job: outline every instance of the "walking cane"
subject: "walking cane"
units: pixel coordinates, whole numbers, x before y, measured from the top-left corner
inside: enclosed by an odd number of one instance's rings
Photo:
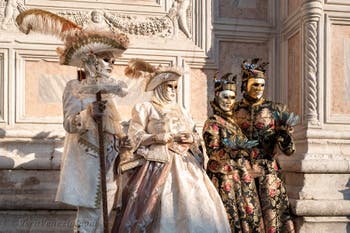
[[[99,145],[99,154],[100,168],[101,186],[102,202],[103,222],[104,233],[108,233],[108,219],[107,198],[106,177],[106,166],[104,142],[103,125],[102,116],[97,118],[98,133]],[[102,100],[101,95],[101,91],[100,91],[96,93],[96,98],[97,102]]]

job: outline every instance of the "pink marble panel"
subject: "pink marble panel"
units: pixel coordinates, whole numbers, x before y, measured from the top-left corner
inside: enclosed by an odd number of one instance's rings
[[[292,14],[294,12],[301,7],[301,0],[288,0],[288,15]]]
[[[49,62],[40,60],[42,61],[27,61],[25,65],[25,85],[24,96],[25,112],[24,113],[26,117],[53,117],[62,115],[62,104],[61,99],[65,85],[68,80],[76,78],[76,68],[67,66],[62,66],[55,62]]]
[[[237,97],[239,98],[241,97],[240,88],[240,75],[241,70],[240,66],[243,60],[249,60],[252,58],[260,58],[264,61],[268,61],[268,45],[265,43],[248,43],[226,42],[220,42],[220,46],[219,65],[219,70],[220,74],[225,74],[223,73],[231,72],[238,75],[238,80]],[[269,83],[273,82],[273,79],[271,77],[267,77],[266,82],[267,83],[264,95],[268,97],[269,91]],[[266,68],[269,69],[269,66]]]
[[[64,88],[67,81],[76,77],[76,68],[67,66],[62,66],[57,63],[41,61],[30,61],[26,63],[25,104],[25,116],[30,117],[37,117],[58,116],[62,116],[62,102],[61,100]],[[143,77],[136,79],[127,78],[124,74],[125,66],[115,65],[113,68],[112,77],[124,81],[128,84],[128,95],[124,97],[115,97],[118,106],[118,110],[123,120],[129,120],[131,116],[131,109],[136,104],[147,100],[151,97],[151,92],[145,92],[145,85],[147,80]]]
[[[268,0],[219,0],[219,17],[228,18],[252,19],[259,20],[266,20],[268,15]]]
[[[290,110],[300,115],[301,113],[301,87],[302,89],[301,82],[302,78],[301,77],[301,37],[300,33],[297,33],[288,40],[288,105]]]
[[[349,95],[350,84],[350,26],[344,25],[332,25],[332,32],[331,36],[332,40],[331,55],[331,86],[326,88],[331,88],[331,110],[332,114],[350,115],[350,93]]]
[[[112,77],[122,81],[126,82],[128,86],[128,94],[124,97],[116,97],[117,108],[122,120],[126,121],[130,120],[131,116],[131,110],[135,104],[145,102],[151,98],[152,92],[145,92],[145,87],[147,79],[143,77],[131,79],[126,77],[124,73],[125,66],[115,65],[113,68]]]
[[[211,70],[191,69],[190,73],[191,85],[191,106],[190,110],[193,118],[195,122],[199,122],[204,123],[208,116],[208,111],[210,108],[209,101],[213,99],[213,86],[212,82],[215,71]]]

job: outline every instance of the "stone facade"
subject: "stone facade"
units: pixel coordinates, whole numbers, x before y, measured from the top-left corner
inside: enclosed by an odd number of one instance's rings
[[[281,162],[298,231],[303,233],[350,232],[350,125],[350,96],[347,91],[350,85],[350,16],[350,4],[348,0],[151,0],[128,1],[124,0],[101,0],[97,1],[75,0],[31,0],[20,2],[23,8],[39,7],[54,12],[70,19],[85,27],[96,27],[114,31],[122,31],[130,35],[130,47],[123,56],[117,60],[112,76],[128,81],[130,92],[129,98],[120,98],[119,107],[123,120],[128,121],[132,105],[149,97],[147,93],[139,95],[144,86],[144,80],[127,80],[123,74],[123,69],[130,58],[143,58],[155,64],[169,65],[174,64],[184,68],[186,74],[180,81],[180,93],[178,101],[191,112],[200,131],[207,116],[210,112],[209,102],[213,97],[213,76],[217,70],[221,73],[228,72],[239,73],[239,66],[244,58],[260,57],[269,63],[266,97],[289,105],[290,109],[300,115],[302,120],[295,130],[297,145],[296,154],[290,157],[280,156]],[[0,232],[69,232],[73,225],[74,208],[55,202],[54,198],[57,186],[63,143],[61,96],[65,83],[76,76],[76,68],[59,66],[55,49],[63,43],[52,37],[33,33],[26,35],[19,32],[14,25],[14,19],[18,12],[15,0],[0,0],[0,190]],[[96,9],[103,13],[103,22],[97,25],[90,21],[90,13]]]

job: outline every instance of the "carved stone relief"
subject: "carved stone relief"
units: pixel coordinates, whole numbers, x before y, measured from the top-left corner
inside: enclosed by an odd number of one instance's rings
[[[178,37],[180,29],[187,38],[192,38],[189,22],[191,22],[191,0],[174,0],[172,6],[164,16],[141,16],[122,14],[105,10],[81,11],[74,11],[70,10],[58,12],[56,13],[73,21],[82,26],[94,30],[108,30],[125,33],[133,35],[144,36],[171,37],[173,36]],[[26,9],[26,7],[23,3],[16,0],[8,0],[6,5],[3,10],[4,12],[4,18],[1,25],[1,30],[8,30],[9,26],[14,27],[14,19],[18,13],[17,7],[20,11]]]
[[[14,25],[14,20],[17,14],[18,14],[17,7],[17,0],[9,0],[2,2],[2,6],[1,10],[3,11],[3,16],[1,24],[1,29],[6,30],[7,30],[9,26],[13,27]],[[4,4],[5,2],[5,6]]]

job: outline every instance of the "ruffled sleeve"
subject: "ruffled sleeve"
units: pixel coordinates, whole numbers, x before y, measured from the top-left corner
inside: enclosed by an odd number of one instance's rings
[[[150,103],[146,102],[141,104],[136,104],[132,110],[132,115],[128,131],[128,134],[132,141],[135,146],[135,150],[139,147],[142,142],[146,140],[152,136],[152,134],[150,134],[146,131],[149,117],[150,107]]]

